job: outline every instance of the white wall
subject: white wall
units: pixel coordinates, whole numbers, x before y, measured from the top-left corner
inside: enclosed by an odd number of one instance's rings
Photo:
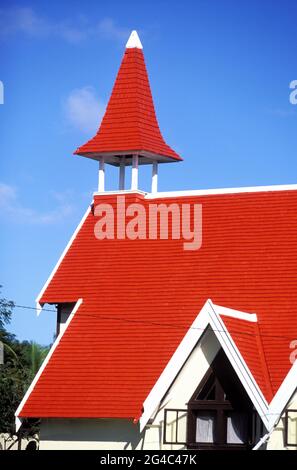
[[[148,427],[145,434],[145,449],[152,449],[176,450],[186,448],[185,446],[172,444],[163,444],[164,424],[164,409],[186,409],[189,401],[203,377],[209,368],[213,360],[220,348],[220,346],[213,332],[208,329],[198,344],[193,351],[174,382],[166,396],[164,397],[160,406],[156,413],[151,426]],[[186,419],[182,415],[178,425],[179,435],[180,442],[186,441]],[[175,420],[172,412],[172,420],[166,430],[167,440],[170,435],[175,435]],[[171,419],[170,414],[167,418]]]
[[[143,449],[147,450],[172,449],[180,449],[184,446],[176,445],[163,445],[164,419],[164,408],[176,408],[183,409],[187,407],[187,402],[191,397],[212,362],[220,347],[218,342],[212,332],[207,331],[200,342],[193,351],[167,394],[163,399],[150,425],[140,435],[139,424],[133,424],[130,420],[110,419],[41,419],[40,449],[115,449]],[[185,439],[186,433],[185,422],[180,422],[180,439]],[[174,431],[171,427],[168,432]]]
[[[40,433],[40,450],[54,449],[73,450],[77,449],[82,450],[90,449],[97,450],[111,449],[116,450],[131,450],[141,445],[141,436],[139,432],[139,426],[128,420],[124,419],[52,419],[42,419]]]
[[[267,450],[297,450],[297,447],[285,446],[285,412],[283,414],[274,430],[271,435],[267,444]],[[297,446],[297,413],[294,413],[293,418],[290,422],[288,435],[289,437],[289,442],[295,442]],[[295,392],[286,409],[297,409],[297,392]]]

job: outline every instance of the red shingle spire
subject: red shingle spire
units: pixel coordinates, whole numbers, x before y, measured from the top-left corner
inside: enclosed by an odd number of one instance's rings
[[[97,134],[90,140],[76,150],[76,154],[99,160],[103,156],[105,162],[118,166],[120,162],[120,156],[125,156],[125,165],[131,164],[133,154],[139,155],[139,164],[159,162],[181,161],[181,157],[165,143],[159,128],[156,116],[141,44],[137,32],[133,31],[127,43],[125,52],[112,92],[105,114]]]

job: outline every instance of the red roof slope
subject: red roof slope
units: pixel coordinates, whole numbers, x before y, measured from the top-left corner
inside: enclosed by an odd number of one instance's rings
[[[297,190],[179,197],[150,200],[136,195],[126,200],[141,203],[147,209],[149,203],[201,203],[203,208],[203,240],[201,249],[196,251],[183,251],[183,240],[97,240],[94,235],[94,227],[98,219],[91,211],[41,298],[41,302],[71,302],[83,297],[83,303],[75,315],[44,371],[21,411],[20,416],[51,417],[134,417],[139,415],[145,399],[208,297],[216,304],[247,312],[255,312],[258,317],[258,326],[222,317],[267,400],[271,400],[290,368],[290,341],[296,337],[297,273]],[[115,203],[115,196],[95,196],[95,205],[102,202]]]
[[[260,388],[269,403],[274,396],[262,344],[261,333],[259,329],[258,322],[254,323],[239,319],[226,316],[221,316],[222,320],[250,370],[253,376]]]
[[[124,56],[117,76],[107,108],[98,132],[93,138],[76,150],[75,154],[89,156],[108,153],[130,154],[134,152],[140,153],[145,152],[159,156],[167,157],[173,160],[183,160],[180,156],[166,144],[161,134],[156,117],[150,86],[142,50],[138,48],[126,48]]]

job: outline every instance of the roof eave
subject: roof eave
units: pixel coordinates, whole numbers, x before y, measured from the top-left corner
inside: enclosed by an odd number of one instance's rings
[[[105,163],[115,166],[120,166],[120,157],[125,157],[126,161],[126,166],[132,165],[132,156],[136,154],[140,157],[139,160],[139,165],[151,164],[152,162],[156,161],[159,163],[171,163],[183,161],[183,160],[178,154],[177,157],[168,155],[164,155],[141,149],[126,150],[116,151],[96,151],[92,152],[78,149],[74,152],[74,155],[78,155],[98,161],[104,156]]]

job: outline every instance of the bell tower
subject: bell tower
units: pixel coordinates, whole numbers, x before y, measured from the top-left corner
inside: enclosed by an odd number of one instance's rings
[[[158,182],[158,164],[182,161],[181,157],[165,142],[160,131],[156,115],[143,53],[143,48],[137,32],[133,31],[130,35],[115,83],[102,121],[96,135],[73,153],[99,161],[98,192],[105,192],[105,174],[106,164],[119,167],[119,191],[126,190],[125,172],[126,166],[132,166],[130,190],[138,190],[138,172],[141,165],[152,165],[152,172],[151,189],[153,193],[157,192]]]

